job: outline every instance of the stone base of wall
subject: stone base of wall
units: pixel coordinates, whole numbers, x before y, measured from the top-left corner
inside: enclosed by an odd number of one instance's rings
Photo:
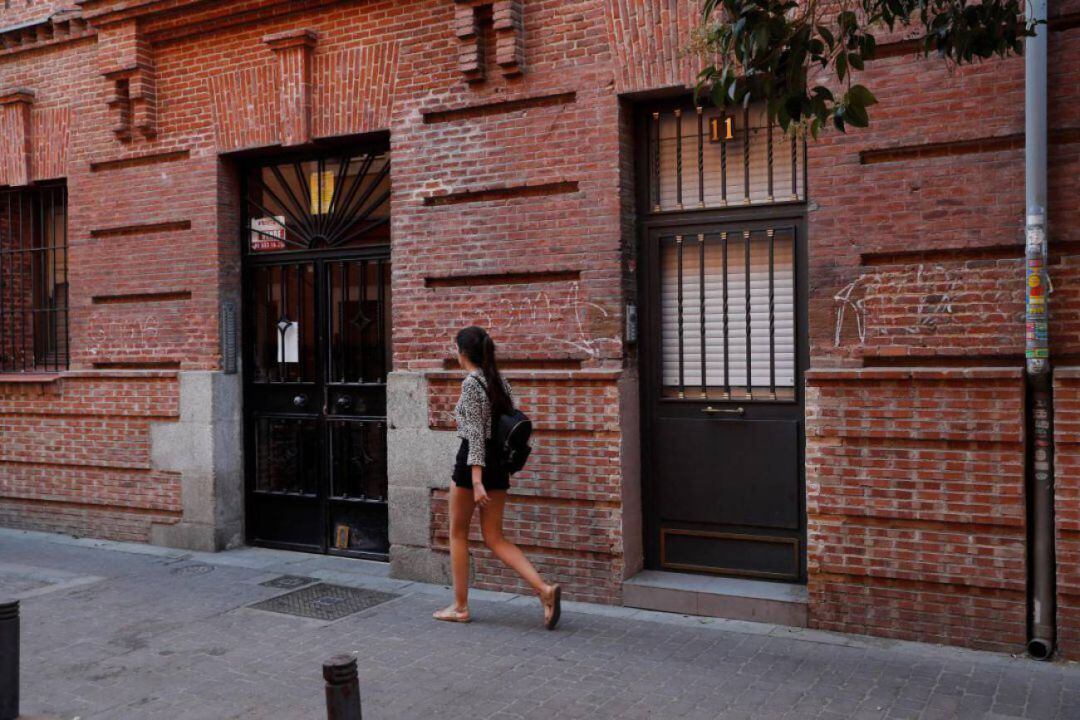
[[[178,523],[154,525],[148,541],[157,545],[213,552],[239,546],[244,542],[243,522],[244,500],[242,420],[242,384],[240,375],[204,371],[180,373],[179,421],[151,425],[151,460],[154,468],[180,474],[182,518]]]
[[[422,373],[391,372],[388,377],[387,393],[388,501],[391,576],[399,578],[444,584],[450,583],[448,560],[444,555],[432,549],[431,498],[434,488],[446,488],[458,441],[453,432],[432,430],[429,425],[428,382]]]
[[[1005,368],[941,369],[817,369],[807,373],[807,461],[808,555],[811,627],[1012,652],[1022,651],[1026,635],[1026,583],[1022,369]]]

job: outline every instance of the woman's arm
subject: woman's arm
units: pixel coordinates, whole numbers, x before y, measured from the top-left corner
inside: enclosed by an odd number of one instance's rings
[[[469,448],[466,464],[470,466],[485,466],[486,437],[487,431],[483,418],[483,409],[487,399],[479,381],[470,376],[462,384],[462,407],[463,423],[460,429],[462,436],[467,440]]]
[[[486,395],[476,378],[468,377],[462,384],[462,405],[463,425],[460,429],[468,443],[469,450],[467,460],[470,469],[475,502],[482,507],[486,505],[489,499],[482,482],[483,471],[485,463],[486,431],[483,420],[483,405],[487,400]]]

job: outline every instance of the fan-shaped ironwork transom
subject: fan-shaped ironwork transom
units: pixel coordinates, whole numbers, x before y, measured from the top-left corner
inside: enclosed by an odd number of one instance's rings
[[[374,151],[357,154],[348,154],[264,165],[254,168],[248,177],[249,252],[256,253],[337,248],[377,241],[386,242],[389,236],[390,204],[390,161],[388,152]]]

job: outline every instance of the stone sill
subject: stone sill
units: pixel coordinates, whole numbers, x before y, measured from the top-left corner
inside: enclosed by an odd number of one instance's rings
[[[0,385],[43,385],[55,383],[64,379],[91,378],[176,378],[179,371],[171,370],[91,370],[73,370],[58,372],[50,372],[0,373]]]
[[[921,367],[862,368],[819,368],[806,371],[805,378],[807,382],[820,381],[869,380],[993,380],[1021,380],[1025,374],[1022,367],[973,367],[967,368],[945,367]]]
[[[507,379],[568,381],[579,380],[618,380],[622,375],[622,370],[526,370],[508,369],[501,372]],[[428,379],[441,380],[462,380],[466,374],[464,370],[435,370],[422,372]]]
[[[1055,367],[1053,370],[1053,375],[1055,379],[1070,380],[1075,380],[1080,379],[1080,366],[1066,366],[1064,367]]]
[[[60,377],[67,378],[174,378],[180,374],[180,370],[142,369],[81,369],[62,372]]]
[[[59,373],[0,373],[0,384],[50,384],[58,381],[61,376]]]

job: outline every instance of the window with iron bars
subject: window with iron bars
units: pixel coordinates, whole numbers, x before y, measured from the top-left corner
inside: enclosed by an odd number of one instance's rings
[[[0,190],[0,373],[52,372],[67,369],[69,363],[68,336],[67,203],[66,186],[61,183],[26,188]]]

